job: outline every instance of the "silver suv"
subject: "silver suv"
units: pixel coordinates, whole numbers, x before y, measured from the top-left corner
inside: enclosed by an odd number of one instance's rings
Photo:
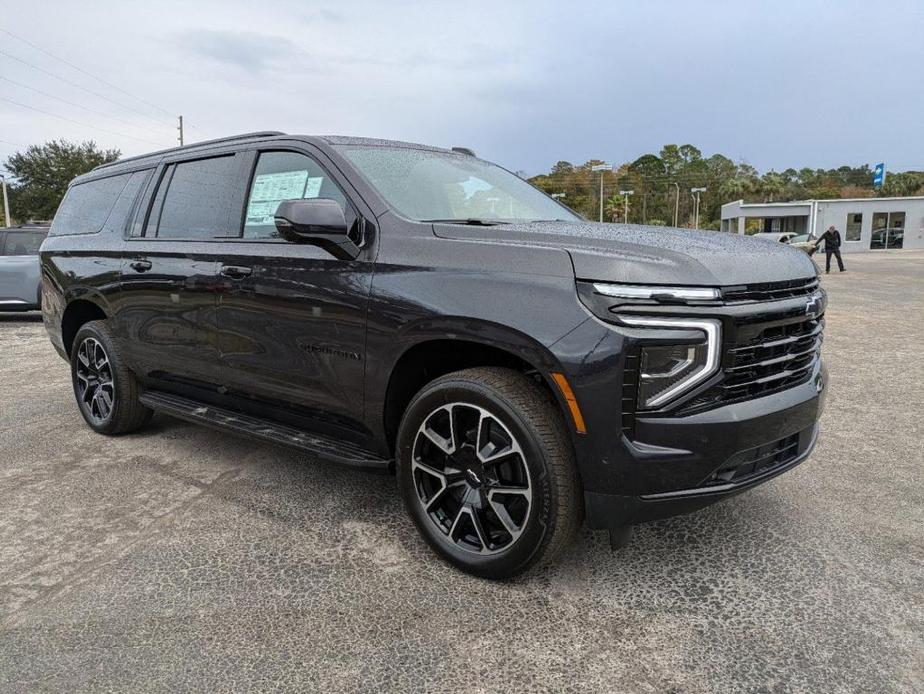
[[[0,311],[23,311],[39,309],[41,305],[39,249],[48,232],[48,227],[39,225],[24,225],[20,226],[0,229]]]

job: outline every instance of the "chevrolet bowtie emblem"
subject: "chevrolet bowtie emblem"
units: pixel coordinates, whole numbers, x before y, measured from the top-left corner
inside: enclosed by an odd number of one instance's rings
[[[823,312],[823,302],[821,298],[817,296],[813,297],[806,303],[805,310],[806,315],[813,319],[817,317]]]

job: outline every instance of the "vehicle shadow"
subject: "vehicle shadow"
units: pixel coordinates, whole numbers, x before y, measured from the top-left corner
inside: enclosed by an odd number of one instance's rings
[[[297,531],[312,533],[320,520],[328,530],[350,528],[368,535],[367,542],[343,537],[338,550],[353,551],[371,562],[370,548],[402,558],[406,571],[455,571],[429,550],[406,513],[393,476],[374,471],[358,470],[267,443],[253,442],[247,448],[253,455],[236,462],[236,470],[216,493],[224,503]],[[643,581],[680,567],[707,582],[713,579],[713,568],[733,561],[744,567],[762,565],[778,551],[781,538],[791,535],[793,512],[784,496],[769,487],[691,514],[637,526],[629,546],[612,551],[607,532],[581,529],[564,553],[548,567],[533,571],[506,583],[523,586],[564,586],[604,580],[608,582]],[[212,450],[220,457],[230,441],[221,434],[159,414],[137,437],[183,437],[191,451]],[[234,436],[232,442],[248,441]],[[337,504],[329,504],[331,498],[339,499]]]

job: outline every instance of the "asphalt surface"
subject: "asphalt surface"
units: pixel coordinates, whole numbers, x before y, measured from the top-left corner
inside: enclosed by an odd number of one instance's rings
[[[749,691],[924,692],[924,252],[847,255],[848,273],[823,278],[830,297],[825,348],[832,383],[820,443],[811,460],[767,485],[696,514],[638,528],[630,546],[614,554],[604,533],[584,532],[561,562],[512,583],[485,582],[457,572],[432,556],[401,509],[393,478],[345,469],[283,450],[158,416],[144,433],[112,439],[91,433],[74,405],[66,364],[55,355],[37,318],[0,316],[0,692],[82,690],[141,691],[279,689],[355,691]]]

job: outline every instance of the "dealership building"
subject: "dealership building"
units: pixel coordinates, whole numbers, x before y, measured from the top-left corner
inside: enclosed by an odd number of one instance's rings
[[[748,219],[760,220],[760,232],[790,232],[798,234],[812,234],[817,238],[832,225],[840,231],[843,241],[842,248],[843,252],[891,249],[924,249],[924,196],[907,197],[811,200],[777,203],[746,203],[741,200],[723,205],[721,209],[721,231],[744,234]]]

